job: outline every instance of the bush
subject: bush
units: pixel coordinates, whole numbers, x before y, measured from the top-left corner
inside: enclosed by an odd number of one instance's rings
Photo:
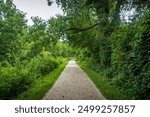
[[[114,73],[116,76],[114,78],[117,85],[123,92],[124,93],[133,99],[150,99],[150,93],[149,95],[150,89],[150,57],[149,59],[150,53],[150,43],[149,45],[150,39],[150,26],[149,28],[150,20],[150,14],[149,16],[150,11],[147,10],[143,16],[140,21],[136,22],[135,25],[124,25],[119,26],[116,31],[113,32],[110,39],[111,39],[112,51],[112,66],[115,72]]]
[[[43,57],[45,58],[39,57],[35,57],[37,58],[33,58],[30,63],[26,66],[29,70],[30,72],[30,74],[35,75],[36,75],[37,78],[39,78],[39,77],[47,74],[57,68],[60,63],[61,62],[57,61],[58,60],[50,57]]]
[[[1,67],[0,70],[0,99],[11,99],[24,91],[33,83],[36,79],[41,78],[45,75],[57,68],[62,62],[61,59],[58,59],[50,57],[36,57],[32,59],[31,60],[26,66],[22,68],[18,66],[19,67]]]
[[[23,71],[14,67],[9,68],[3,67],[1,68],[0,69],[0,93],[1,91],[0,95],[0,99],[9,99],[18,94],[27,89],[27,87],[31,82],[28,76],[27,72],[23,72]]]

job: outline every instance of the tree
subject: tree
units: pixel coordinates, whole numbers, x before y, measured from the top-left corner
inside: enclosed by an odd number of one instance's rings
[[[20,49],[21,43],[20,39],[22,34],[24,33],[24,28],[25,30],[26,26],[25,14],[18,10],[17,10],[15,6],[13,5],[11,0],[7,0],[6,3],[2,2],[2,4],[0,4],[0,36],[0,57],[1,61],[6,60],[10,62],[10,63],[14,63],[16,58],[16,56],[20,54]]]

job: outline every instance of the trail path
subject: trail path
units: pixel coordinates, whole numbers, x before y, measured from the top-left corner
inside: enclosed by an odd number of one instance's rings
[[[48,91],[43,99],[46,100],[101,100],[105,99],[105,98],[95,86],[93,83],[83,70],[77,65],[75,61],[74,62],[73,60],[69,62],[62,73],[61,74],[58,79],[50,90]]]

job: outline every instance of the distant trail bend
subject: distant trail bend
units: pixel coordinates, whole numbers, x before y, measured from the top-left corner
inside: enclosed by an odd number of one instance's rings
[[[46,100],[104,100],[105,98],[101,93],[95,86],[93,83],[84,71],[78,66],[74,60],[71,60],[67,65],[64,70],[61,74],[58,79],[50,90],[48,91],[43,99]]]

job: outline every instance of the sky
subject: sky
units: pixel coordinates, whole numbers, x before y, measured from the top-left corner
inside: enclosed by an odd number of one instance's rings
[[[49,19],[51,17],[55,17],[56,14],[60,14],[63,15],[63,12],[59,6],[58,8],[58,6],[55,2],[50,6],[47,5],[47,0],[13,0],[13,3],[16,5],[17,9],[18,9],[24,12],[25,13],[27,13],[26,18],[27,20],[28,18],[28,24],[30,25],[34,24],[33,23],[31,19],[32,16],[38,16],[45,20]],[[52,0],[54,1],[56,0]]]

